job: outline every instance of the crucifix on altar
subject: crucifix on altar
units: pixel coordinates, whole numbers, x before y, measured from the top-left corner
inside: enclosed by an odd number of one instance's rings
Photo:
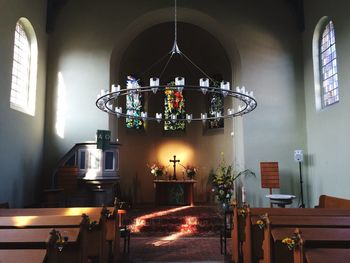
[[[180,162],[180,160],[176,160],[176,155],[174,155],[174,159],[172,160],[170,160],[168,161],[173,163],[173,178],[171,179],[175,180],[177,179],[176,176],[176,163]]]

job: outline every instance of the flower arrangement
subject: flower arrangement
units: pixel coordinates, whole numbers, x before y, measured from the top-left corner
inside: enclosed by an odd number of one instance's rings
[[[263,220],[260,219],[256,221],[256,223],[260,229],[263,229],[265,226],[265,224]]]
[[[233,192],[234,180],[237,179],[232,170],[232,166],[230,165],[226,165],[224,158],[222,153],[222,158],[220,163],[218,167],[215,172],[211,175],[212,186],[213,186],[212,190],[214,193],[216,197],[217,201],[224,205],[225,204],[227,205],[231,200]]]
[[[59,252],[61,252],[68,242],[68,236],[66,231],[63,231],[63,236],[60,232],[60,231],[53,229],[50,233],[53,239],[53,242],[55,242],[55,244]]]
[[[239,208],[237,211],[238,215],[244,218],[245,218],[247,213],[247,209],[245,208]]]
[[[155,163],[150,166],[148,164],[148,166],[151,170],[151,174],[155,176],[153,177],[160,177],[164,174],[166,173],[166,167],[157,163]]]
[[[290,251],[291,250],[292,250],[298,246],[300,246],[302,245],[302,241],[299,229],[296,229],[292,237],[287,237],[282,240],[282,244],[286,245]]]
[[[221,152],[222,157],[219,165],[215,171],[210,174],[210,178],[212,185],[212,191],[215,195],[217,200],[222,204],[227,206],[230,202],[232,198],[234,187],[234,181],[239,177],[244,174],[249,174],[256,175],[248,169],[238,173],[234,173],[232,165],[227,165],[224,158],[224,154]]]
[[[195,175],[196,177],[197,172],[197,168],[193,166],[190,165],[184,166],[180,164],[184,169],[184,174],[190,179],[194,179]]]
[[[282,240],[282,244],[288,245],[287,246],[289,250],[293,250],[294,249],[296,245],[295,241],[291,238],[289,237],[287,237]]]
[[[264,229],[266,227],[268,220],[268,215],[266,214],[262,215],[260,215],[258,221],[257,219],[256,223],[260,229]]]

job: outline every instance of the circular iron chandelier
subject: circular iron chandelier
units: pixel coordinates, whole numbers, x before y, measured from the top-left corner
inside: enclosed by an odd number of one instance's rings
[[[184,77],[176,77],[174,82],[164,85],[160,84],[160,78],[150,77],[149,86],[140,86],[137,79],[130,78],[127,87],[122,89],[120,85],[112,85],[111,90],[101,90],[97,97],[96,104],[97,108],[103,111],[117,116],[129,119],[140,119],[144,121],[156,121],[160,123],[161,121],[182,122],[201,121],[226,119],[244,115],[254,110],[257,106],[257,102],[252,91],[247,91],[244,86],[232,90],[228,81],[219,82],[215,80],[208,75],[187,56],[179,49],[177,42],[177,0],[175,0],[175,16],[174,43],[172,49],[162,58],[150,67],[154,67],[167,57],[168,58],[159,76],[161,77],[174,56],[178,55],[189,62],[205,76],[199,80],[199,85],[186,85]],[[197,92],[203,96],[207,94],[216,94],[236,99],[238,101],[238,105],[236,109],[229,107],[225,113],[223,107],[210,115],[205,112],[195,117],[191,112],[180,118],[175,114],[165,117],[162,113],[156,113],[155,116],[149,116],[147,112],[141,112],[140,115],[130,114],[120,106],[118,104],[118,98],[128,95],[146,93],[157,94],[157,92],[164,92],[168,90],[173,91],[192,91]]]

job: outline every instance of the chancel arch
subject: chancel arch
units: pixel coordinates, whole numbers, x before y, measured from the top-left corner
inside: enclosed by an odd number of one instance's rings
[[[147,166],[155,162],[159,162],[166,166],[170,165],[169,160],[173,155],[177,155],[183,165],[195,165],[199,170],[197,181],[195,197],[196,201],[204,203],[210,201],[210,185],[208,181],[208,176],[211,170],[217,166],[223,151],[228,162],[233,162],[235,149],[234,120],[225,120],[224,128],[211,130],[200,122],[187,124],[185,130],[180,132],[164,131],[162,124],[148,122],[144,129],[135,131],[126,128],[125,120],[111,117],[109,129],[114,130],[114,135],[122,145],[120,171],[124,194],[135,203],[143,202],[150,203],[154,201],[153,179]],[[174,38],[174,22],[165,22],[148,27],[133,38],[123,50],[123,54],[118,50],[113,51],[111,62],[111,83],[118,83],[125,85],[127,75],[133,75],[141,79],[144,85],[148,84],[149,78],[159,76],[163,66],[150,68],[153,63],[170,51]],[[211,76],[218,76],[233,83],[237,83],[234,78],[236,65],[232,63],[236,57],[229,54],[218,39],[203,28],[193,24],[184,22],[178,22],[178,42],[180,49]],[[185,63],[176,57],[169,65],[161,78],[161,83],[167,83],[179,76],[186,77],[186,83],[198,84],[198,79],[204,76],[192,66]],[[186,109],[193,107],[198,110],[209,110],[202,107],[208,107],[207,96],[195,96],[199,94],[185,94],[186,102]],[[156,112],[162,112],[162,96],[149,99],[145,98],[144,106],[148,113],[154,116]],[[225,99],[225,108],[232,106],[232,101]],[[177,175],[182,179],[182,170],[179,165]],[[167,172],[172,173],[170,167]]]

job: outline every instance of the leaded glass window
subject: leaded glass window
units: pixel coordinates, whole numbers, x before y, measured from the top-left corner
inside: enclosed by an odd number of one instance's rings
[[[325,27],[320,40],[320,71],[322,91],[322,106],[326,107],[335,103],[339,101],[338,75],[336,50],[334,26],[332,21],[330,21]]]
[[[126,111],[128,115],[139,117],[141,116],[142,106],[142,97],[141,93],[136,90],[134,90],[134,91],[126,95]],[[144,122],[140,119],[134,118],[126,118],[126,124],[127,128],[134,129],[142,129],[143,127]],[[132,77],[133,76],[128,76],[127,85],[127,89],[136,89],[140,87],[140,86],[136,78]]]
[[[182,91],[178,90],[174,90],[169,88],[166,88],[164,92],[165,92],[164,105],[164,119],[165,117],[164,126],[164,130],[174,130],[172,131],[181,130],[185,130],[185,121],[180,121],[172,122],[171,120],[172,118],[181,119],[185,119],[185,100]]]
[[[12,78],[10,98],[10,102],[11,108],[33,115],[35,111],[36,82],[37,62],[37,44],[34,30],[29,22],[26,18],[22,18],[17,21],[14,34],[14,46],[13,57]]]

